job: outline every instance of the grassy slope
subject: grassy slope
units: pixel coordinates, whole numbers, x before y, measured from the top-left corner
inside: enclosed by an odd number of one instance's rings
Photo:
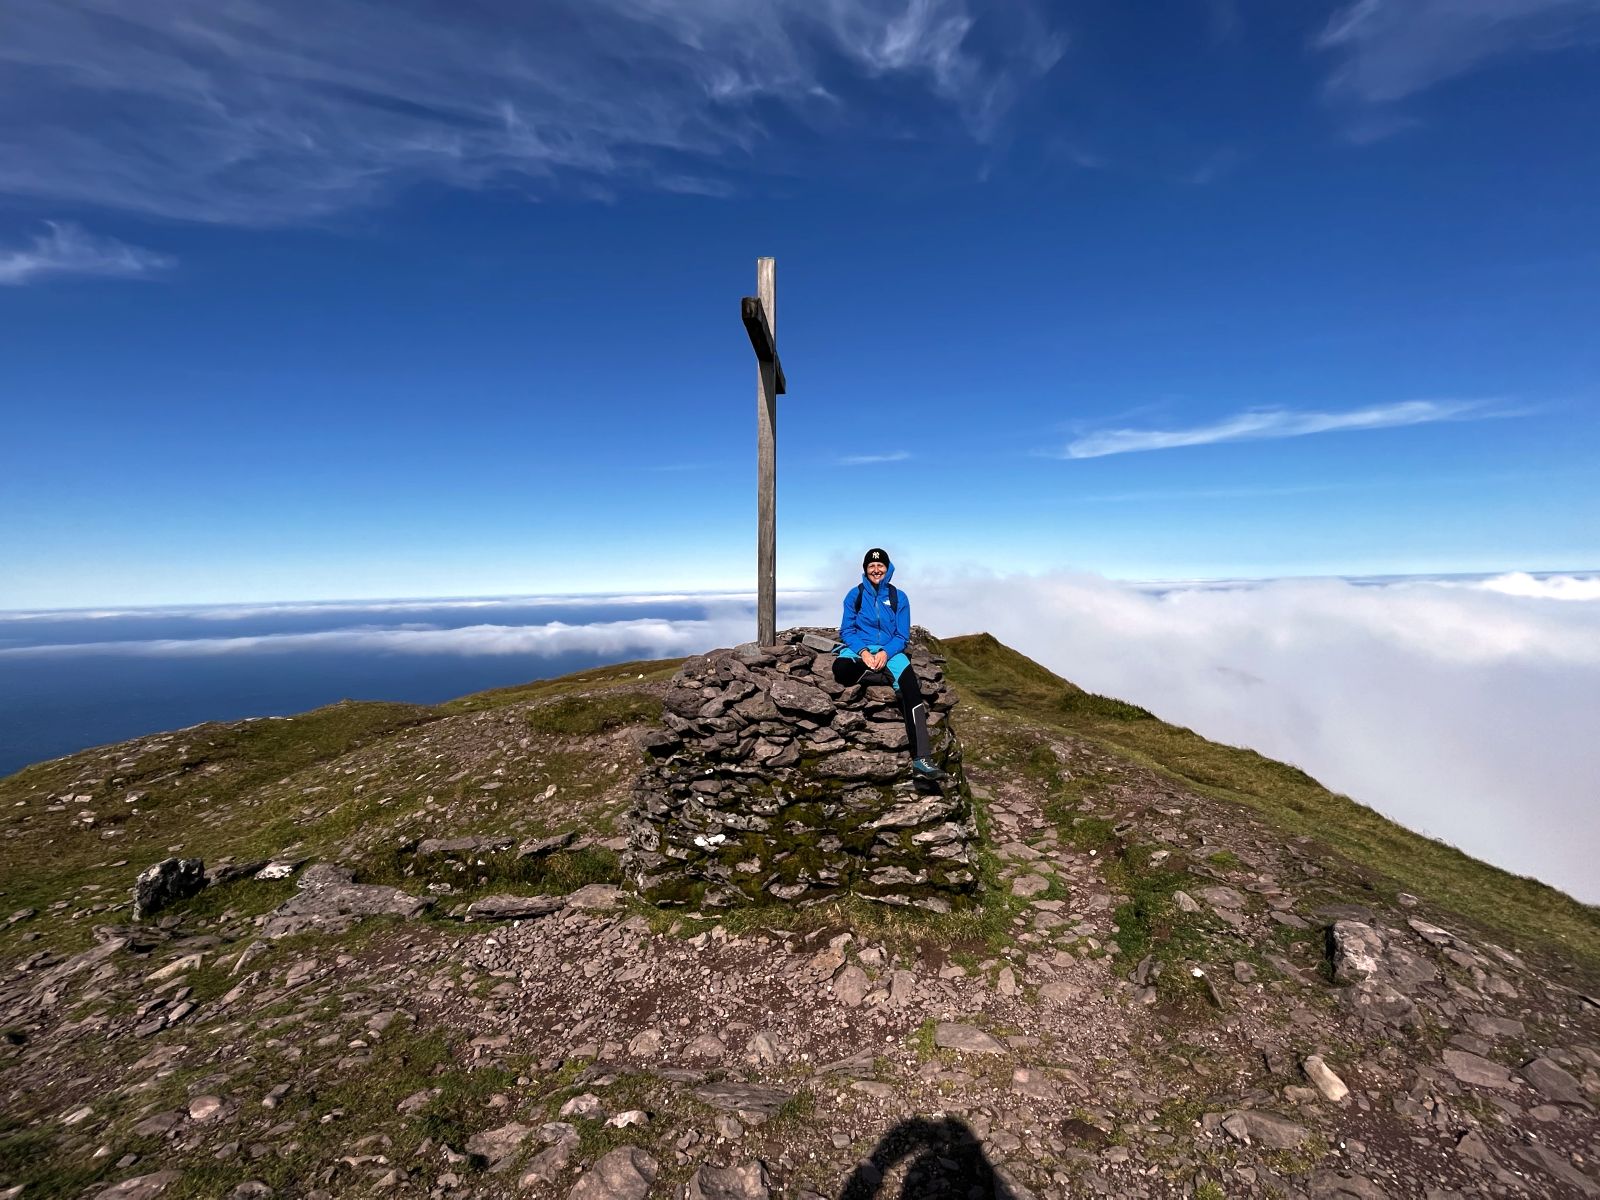
[[[134,872],[173,853],[200,855],[210,864],[227,855],[240,861],[268,857],[294,846],[314,856],[329,852],[360,827],[417,811],[426,788],[373,770],[370,753],[448,718],[527,704],[540,705],[527,727],[534,736],[585,738],[637,719],[652,719],[658,704],[627,688],[671,677],[679,662],[673,660],[610,665],[555,679],[470,695],[438,706],[345,701],[287,718],[204,724],[114,747],[98,747],[30,766],[0,781],[0,959],[23,950],[19,938],[30,930],[53,927],[52,949],[70,951],[90,944],[94,922],[127,920],[127,911],[100,914],[82,911],[97,901],[126,901]],[[204,903],[226,903],[245,891],[258,903],[276,902],[292,888],[219,888]],[[581,770],[587,756],[558,752],[546,766],[547,774],[564,765]],[[40,918],[7,927],[4,916],[28,908],[39,909]],[[393,792],[397,803],[381,810],[379,792]],[[95,822],[87,827],[77,817],[91,811]],[[573,699],[583,693],[605,693],[586,702]],[[477,832],[463,826],[447,833]]]
[[[202,791],[208,816],[204,853],[268,854],[297,839],[313,850],[342,834],[342,824],[361,819],[361,804],[339,804],[307,824],[271,786],[443,717],[545,701],[531,727],[538,733],[581,736],[646,717],[649,705],[629,687],[670,678],[680,660],[622,663],[536,683],[469,695],[436,707],[344,702],[287,720],[199,726],[170,736],[171,748],[141,757],[136,768],[116,772],[103,749],[32,766],[0,782],[1,913],[27,905],[41,909],[91,883],[108,896],[126,894],[130,870],[162,858],[171,846],[195,843],[197,808],[187,797]],[[1330,792],[1301,771],[1247,750],[1219,745],[1125,703],[1087,693],[983,633],[941,641],[949,676],[969,707],[1071,734],[1165,774],[1196,792],[1249,810],[1287,835],[1312,837],[1366,869],[1379,893],[1411,892],[1501,934],[1519,949],[1553,951],[1600,971],[1600,913],[1545,885],[1490,867],[1442,843],[1411,833],[1347,798]],[[93,831],[73,825],[76,802],[53,814],[43,812],[42,798],[66,790],[94,795],[99,822]],[[121,820],[120,797],[130,789],[146,790],[141,820],[125,824],[126,836],[107,843],[98,831]]]
[[[966,701],[982,711],[1025,718],[1087,740],[1165,774],[1194,792],[1248,809],[1285,834],[1314,838],[1369,871],[1376,890],[1391,897],[1402,889],[1463,916],[1511,941],[1518,950],[1549,953],[1600,971],[1600,909],[1581,904],[1548,885],[1489,866],[1445,844],[1411,832],[1355,801],[1327,790],[1302,771],[1248,750],[1214,743],[1185,728],[1173,726],[1132,705],[1087,693],[984,633],[945,639],[940,644],[948,658],[947,675]]]

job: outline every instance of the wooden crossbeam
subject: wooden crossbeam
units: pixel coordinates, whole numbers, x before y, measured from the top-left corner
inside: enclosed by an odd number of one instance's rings
[[[765,309],[759,297],[748,296],[741,299],[741,317],[759,362],[774,364],[776,377],[776,393],[780,395],[786,394],[786,381],[782,365],[775,348],[775,339],[769,324]]]

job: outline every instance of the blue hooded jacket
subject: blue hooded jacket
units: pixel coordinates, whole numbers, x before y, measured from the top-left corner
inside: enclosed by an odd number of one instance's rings
[[[911,625],[909,600],[903,591],[898,592],[898,612],[891,608],[889,598],[889,584],[893,577],[895,567],[890,561],[883,583],[875,588],[863,572],[860,588],[861,601],[859,614],[854,607],[857,589],[853,588],[844,598],[839,640],[857,654],[875,647],[887,652],[891,658],[904,652],[908,643]]]

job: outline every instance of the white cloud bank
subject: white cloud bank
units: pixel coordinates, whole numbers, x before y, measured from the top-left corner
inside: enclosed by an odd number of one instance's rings
[[[1123,698],[1220,742],[1245,746],[1303,768],[1321,782],[1411,827],[1507,869],[1542,879],[1589,903],[1600,902],[1600,738],[1600,579],[1509,576],[1472,585],[1417,581],[1361,586],[1338,580],[1291,580],[1218,588],[1135,589],[1088,575],[951,580],[915,589],[919,621],[946,632],[986,630],[1088,690]]]
[[[668,657],[697,653],[716,646],[750,640],[751,622],[747,614],[730,614],[706,620],[641,619],[577,625],[557,621],[539,625],[478,624],[444,629],[422,624],[346,627],[302,633],[278,633],[225,637],[109,641],[0,648],[0,658],[33,658],[111,655],[170,658],[296,653],[321,651],[547,657],[577,652],[628,657]]]
[[[132,278],[144,276],[170,268],[175,261],[168,256],[124,243],[112,238],[93,235],[71,222],[46,222],[47,230],[26,247],[0,250],[0,285],[19,286],[50,276],[69,275]]]

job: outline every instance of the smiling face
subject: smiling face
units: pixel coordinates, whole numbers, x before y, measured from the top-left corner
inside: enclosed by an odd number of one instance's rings
[[[866,574],[870,582],[874,585],[880,584],[887,573],[887,565],[882,563],[872,562],[866,568]]]

